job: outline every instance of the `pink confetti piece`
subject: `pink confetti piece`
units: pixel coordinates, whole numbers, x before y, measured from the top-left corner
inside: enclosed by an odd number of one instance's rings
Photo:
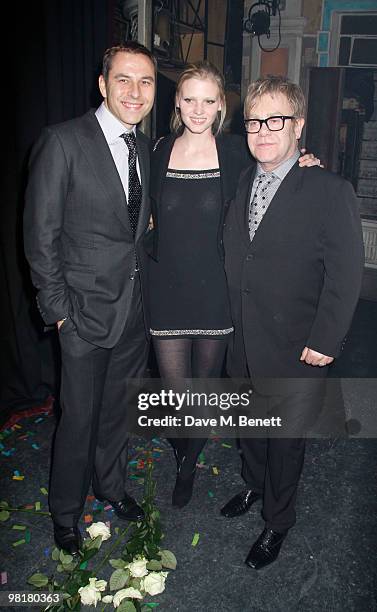
[[[8,576],[6,571],[2,571],[4,572],[0,572],[0,584],[2,585],[7,584],[8,580]]]

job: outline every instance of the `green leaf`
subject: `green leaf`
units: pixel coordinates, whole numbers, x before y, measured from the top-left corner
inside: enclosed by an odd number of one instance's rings
[[[130,586],[138,590],[140,590],[141,580],[141,578],[133,578],[131,581]]]
[[[9,518],[10,514],[10,512],[5,510],[1,510],[0,513],[0,521],[5,521]]]
[[[154,559],[147,563],[146,569],[150,571],[157,571],[162,570],[162,562]]]
[[[111,575],[109,583],[110,591],[114,591],[122,589],[126,584],[131,573],[127,570],[119,568],[114,571]]]
[[[58,548],[54,547],[52,551],[51,556],[54,561],[58,561],[60,557],[60,550]]]
[[[161,560],[163,567],[170,569],[175,570],[177,565],[177,561],[175,556],[171,551],[167,550],[161,550],[160,552]]]
[[[81,603],[80,596],[76,594],[75,596],[68,600],[67,599],[67,604],[69,609],[76,612],[77,611],[81,610]]]
[[[3,500],[4,501],[0,501],[0,508],[7,508],[9,507],[9,503],[7,501]]]
[[[59,563],[57,566],[57,570],[60,574],[61,573],[65,571],[65,569],[63,565]]]
[[[71,597],[73,597],[77,594],[78,590],[81,586],[86,586],[84,585],[74,579],[66,583],[64,589],[69,593]]]
[[[96,548],[92,548],[94,549],[86,550],[83,552],[81,559],[81,563],[82,563],[89,560],[93,557],[98,553],[98,549]]]
[[[88,539],[84,541],[84,550],[97,549],[97,550],[101,547],[102,541],[102,536],[98,535],[96,538],[88,540]]]
[[[67,565],[71,564],[73,560],[73,556],[65,553],[63,552],[65,551],[61,550],[59,556],[59,558],[61,562],[64,566]]]
[[[28,577],[27,583],[32,585],[38,588],[43,587],[47,585],[49,580],[47,576],[41,573],[34,573],[29,579]]]
[[[93,572],[89,570],[77,570],[75,573],[75,577],[79,584],[79,586],[85,586],[89,583],[89,579],[93,576]]]
[[[122,559],[110,559],[109,562],[111,566],[117,569],[124,569],[127,562]]]
[[[118,612],[136,612],[136,608],[132,601],[125,599],[123,600],[122,600],[118,608],[117,609]]]

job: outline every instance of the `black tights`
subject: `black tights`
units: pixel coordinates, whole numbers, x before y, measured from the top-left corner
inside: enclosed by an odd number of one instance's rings
[[[200,378],[220,378],[226,350],[229,338],[160,338],[153,336],[153,343],[159,371],[161,378],[166,380],[170,384],[178,383],[181,379]],[[207,440],[200,438],[170,438],[169,441],[181,457],[186,456],[184,466],[185,472],[189,473],[195,468],[198,457]]]

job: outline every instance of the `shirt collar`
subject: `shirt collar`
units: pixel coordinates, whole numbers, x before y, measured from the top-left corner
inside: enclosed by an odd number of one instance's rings
[[[279,178],[280,181],[282,181],[300,157],[300,153],[297,149],[292,156],[286,160],[271,172],[272,173]],[[258,178],[262,174],[266,174],[266,171],[262,168],[258,161],[257,165],[256,178]]]
[[[122,122],[117,119],[107,108],[103,102],[96,111],[95,114],[98,120],[108,144],[114,144],[120,140],[118,140],[121,134],[128,133],[136,133],[136,126],[134,126],[132,130],[130,130],[124,126]]]

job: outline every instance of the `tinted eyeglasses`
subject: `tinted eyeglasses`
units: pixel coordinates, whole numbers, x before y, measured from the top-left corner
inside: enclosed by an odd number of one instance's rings
[[[292,120],[296,118],[293,116],[274,116],[264,119],[245,119],[244,122],[247,133],[258,133],[264,123],[270,131],[279,131],[283,129],[285,125],[285,120]]]

